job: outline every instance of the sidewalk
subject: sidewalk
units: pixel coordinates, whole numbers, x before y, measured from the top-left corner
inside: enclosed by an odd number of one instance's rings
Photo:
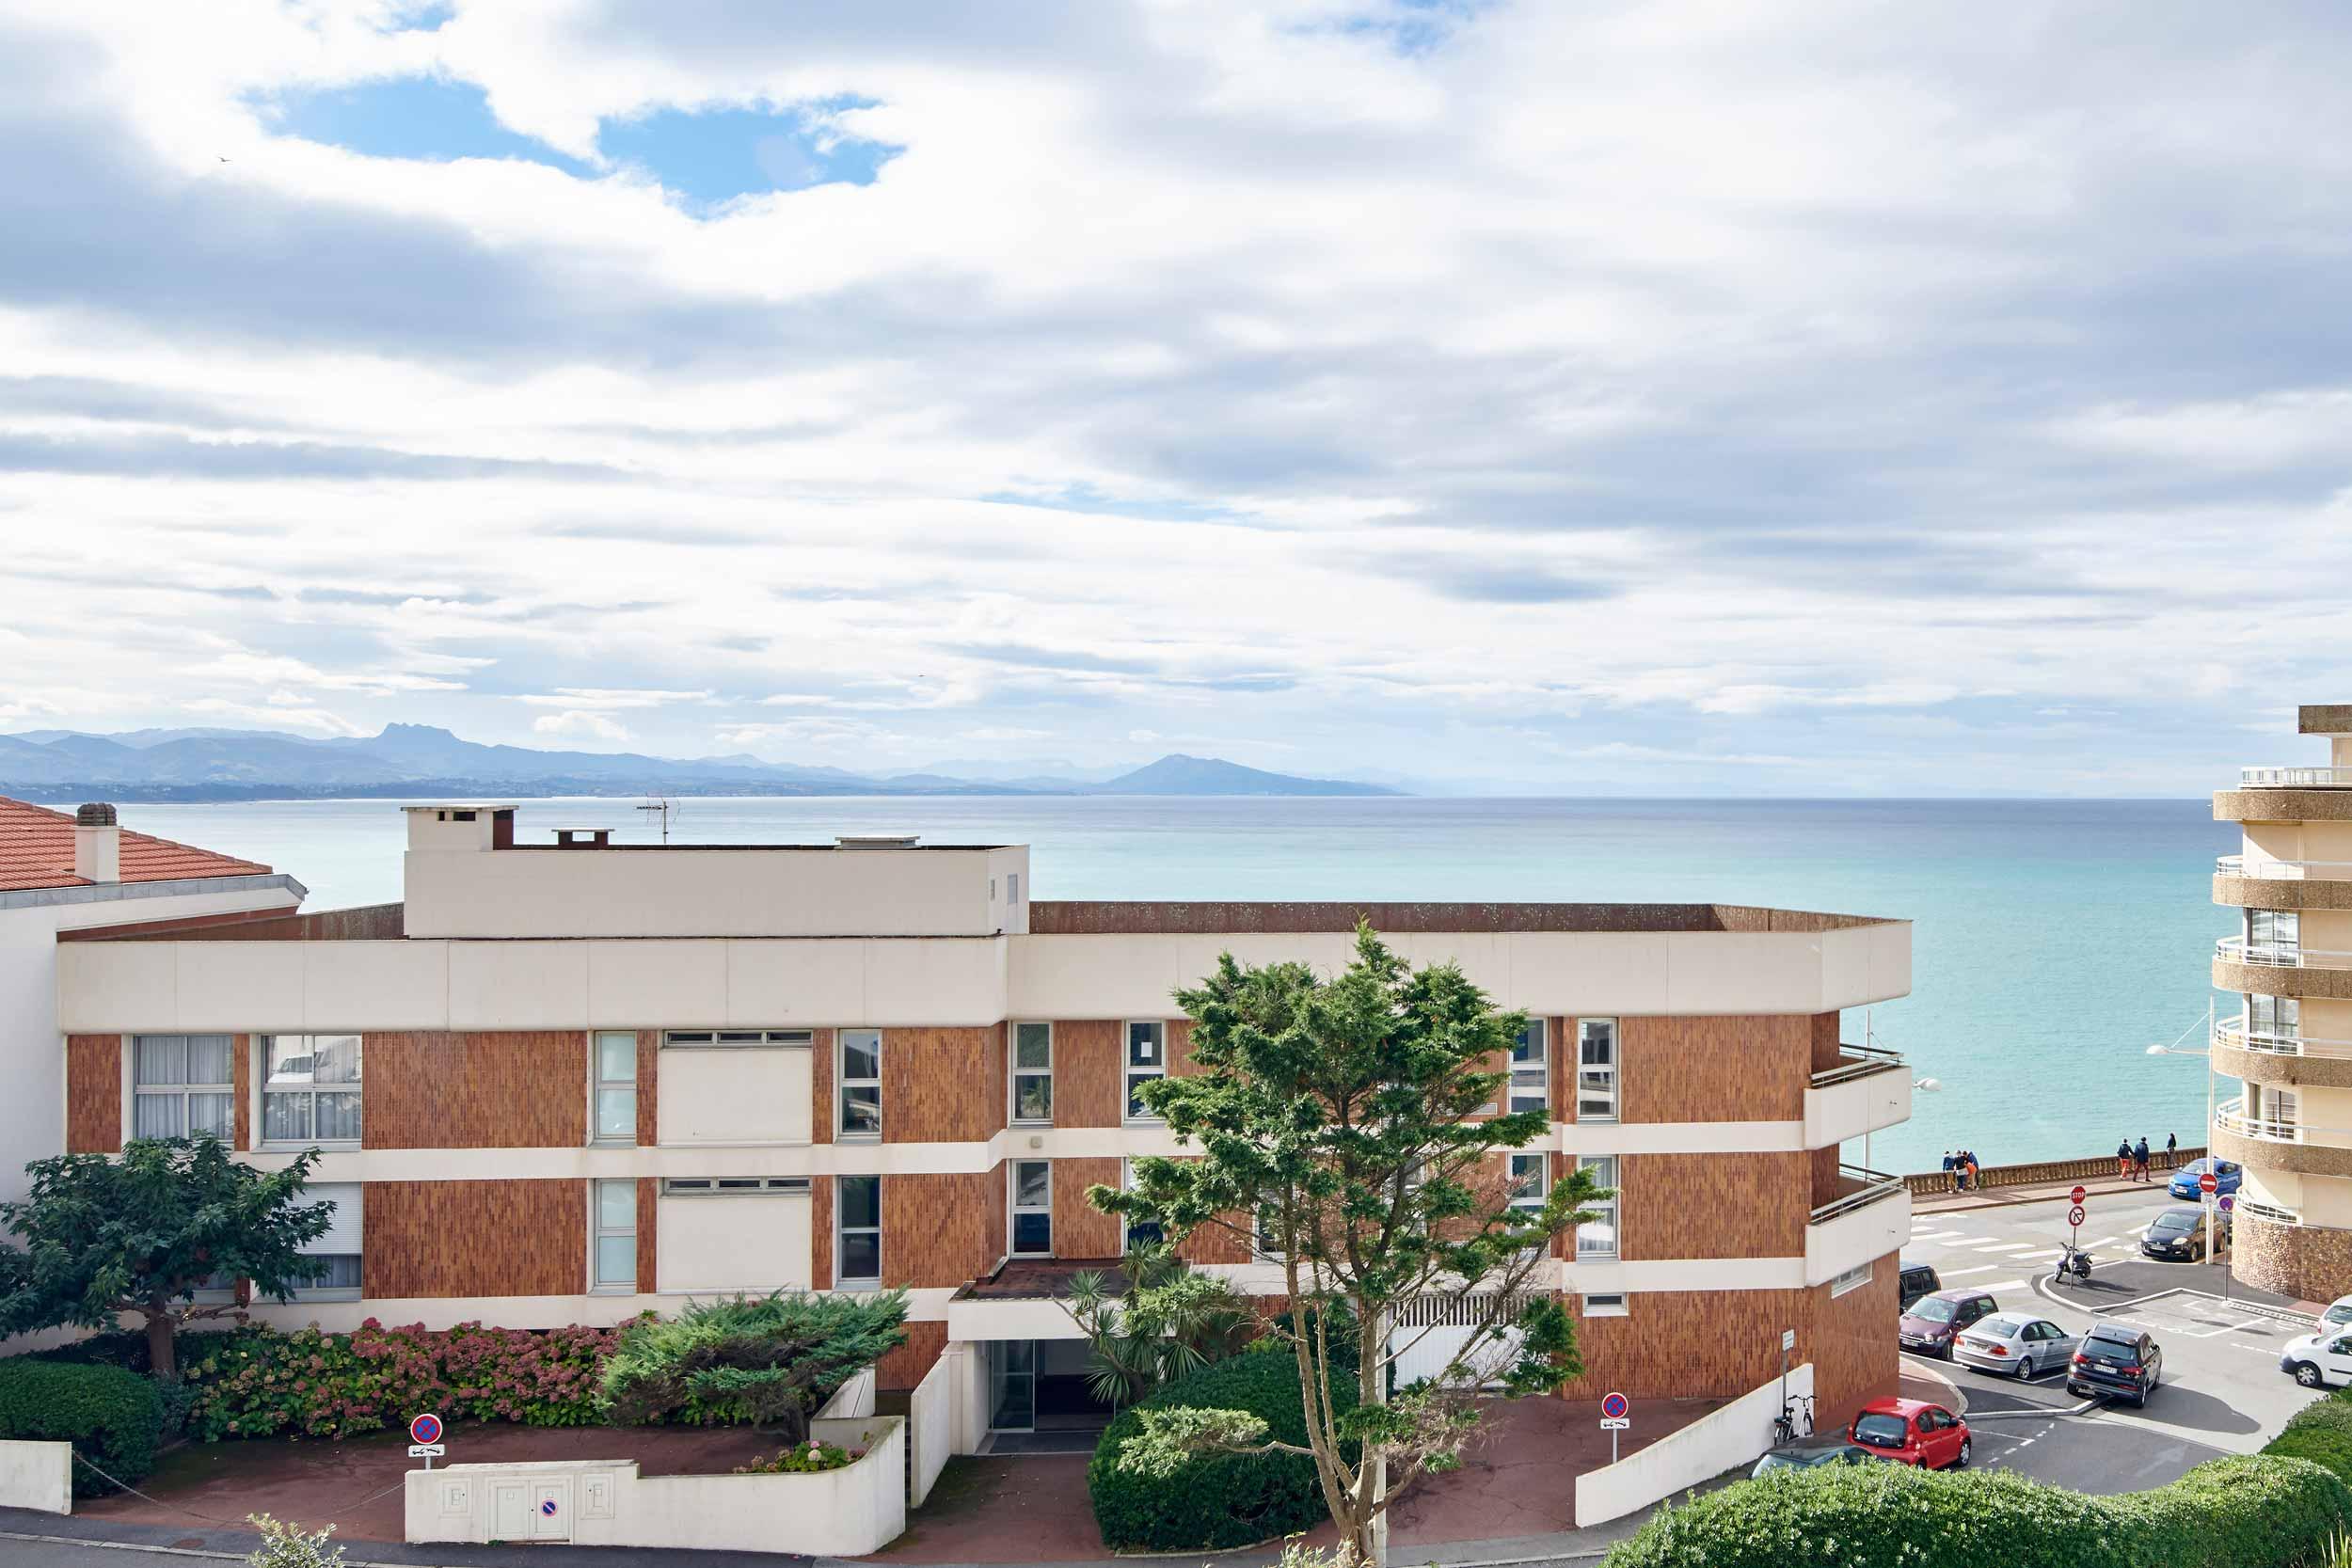
[[[2050,1201],[2061,1201],[2069,1197],[2074,1187],[2081,1184],[2091,1196],[2154,1193],[2162,1196],[2170,1178],[2170,1171],[2153,1171],[2150,1180],[2144,1182],[2110,1176],[2078,1182],[2069,1181],[2043,1182],[1985,1188],[1913,1198],[1914,1213],[1933,1213]]]

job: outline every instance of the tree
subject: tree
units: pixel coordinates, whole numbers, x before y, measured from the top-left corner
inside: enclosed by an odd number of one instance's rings
[[[12,1334],[56,1326],[109,1327],[125,1312],[144,1318],[151,1370],[159,1378],[176,1377],[175,1333],[184,1323],[244,1314],[236,1303],[196,1305],[195,1292],[210,1281],[249,1280],[253,1292],[285,1302],[295,1288],[320,1277],[327,1267],[300,1249],[326,1233],[334,1203],[302,1204],[301,1193],[321,1151],[307,1149],[279,1170],[266,1171],[237,1162],[217,1137],[135,1139],[118,1159],[93,1154],[64,1155],[27,1164],[32,1186],[26,1199],[0,1204],[0,1221],[24,1245],[0,1281],[0,1329]]]
[[[906,1292],[900,1289],[873,1297],[785,1293],[691,1304],[675,1319],[643,1318],[628,1326],[602,1373],[600,1403],[616,1421],[640,1425],[667,1419],[743,1421],[762,1430],[780,1430],[790,1444],[806,1439],[809,1418],[843,1383],[905,1341]]]
[[[1489,1070],[1526,1025],[1525,1014],[1502,1012],[1451,963],[1412,970],[1359,923],[1353,963],[1328,981],[1299,962],[1243,968],[1227,953],[1202,986],[1175,993],[1192,1020],[1192,1073],[1143,1085],[1140,1097],[1199,1157],[1136,1160],[1133,1191],[1089,1190],[1096,1206],[1184,1236],[1207,1227],[1239,1233],[1280,1262],[1294,1312],[1277,1332],[1298,1360],[1309,1444],[1331,1518],[1363,1562],[1384,1561],[1386,1511],[1422,1475],[1454,1468],[1478,1418],[1472,1385],[1493,1378],[1510,1397],[1552,1390],[1582,1370],[1568,1316],[1551,1292],[1524,1296],[1559,1234],[1594,1216],[1584,1206],[1606,1196],[1583,1171],[1553,1184],[1540,1201],[1514,1194],[1503,1175],[1507,1155],[1549,1131],[1548,1108],[1486,1115],[1507,1092],[1507,1073]],[[1199,1449],[1303,1451],[1268,1438],[1263,1421],[1237,1411],[1172,1410],[1145,1412],[1145,1432],[1126,1443],[1121,1466],[1168,1476]],[[1390,1366],[1429,1329],[1391,1347],[1390,1330],[1401,1305],[1420,1299],[1464,1341],[1437,1376],[1389,1395]],[[1330,1401],[1332,1358],[1354,1352],[1361,1403],[1339,1413]],[[1351,1346],[1324,1326],[1352,1321],[1361,1328]]]
[[[1164,1385],[1198,1368],[1238,1353],[1257,1332],[1257,1323],[1245,1298],[1221,1277],[1195,1273],[1168,1247],[1154,1244],[1131,1251],[1115,1277],[1094,1269],[1073,1275],[1064,1307],[1089,1343],[1094,1359],[1088,1382],[1096,1398],[1115,1410],[1136,1403]]]

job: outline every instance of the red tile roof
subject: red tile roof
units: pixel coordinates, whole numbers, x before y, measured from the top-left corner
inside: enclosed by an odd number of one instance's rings
[[[73,816],[0,796],[0,891],[91,885],[74,873]],[[123,829],[119,840],[119,879],[130,882],[266,874],[272,867]]]

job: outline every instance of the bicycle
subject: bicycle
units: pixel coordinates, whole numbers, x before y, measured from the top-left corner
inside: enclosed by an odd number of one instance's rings
[[[1802,1437],[1813,1435],[1814,1430],[1814,1396],[1807,1394],[1791,1395],[1774,1420],[1778,1445],[1784,1445]]]

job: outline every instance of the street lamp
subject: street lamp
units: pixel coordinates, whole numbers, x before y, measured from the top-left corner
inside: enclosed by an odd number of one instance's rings
[[[2209,997],[2207,1014],[2204,1023],[2206,1045],[2200,1048],[2184,1048],[2180,1042],[2189,1037],[2185,1031],[2171,1043],[2151,1045],[2144,1050],[2148,1056],[2175,1055],[2201,1056],[2205,1059],[2207,1069],[2207,1100],[2205,1124],[2208,1132],[2207,1155],[2208,1170],[2217,1174],[2218,1161],[2214,1152],[2212,1136],[2215,1126],[2215,1095],[2211,1043],[2215,1021],[2213,1001]],[[2215,1205],[2212,1197],[2200,1194],[2205,1219],[2205,1264],[2214,1262],[2215,1243],[2214,1227]],[[2225,1269],[2224,1291],[2226,1299],[2229,1287],[2229,1273]]]

